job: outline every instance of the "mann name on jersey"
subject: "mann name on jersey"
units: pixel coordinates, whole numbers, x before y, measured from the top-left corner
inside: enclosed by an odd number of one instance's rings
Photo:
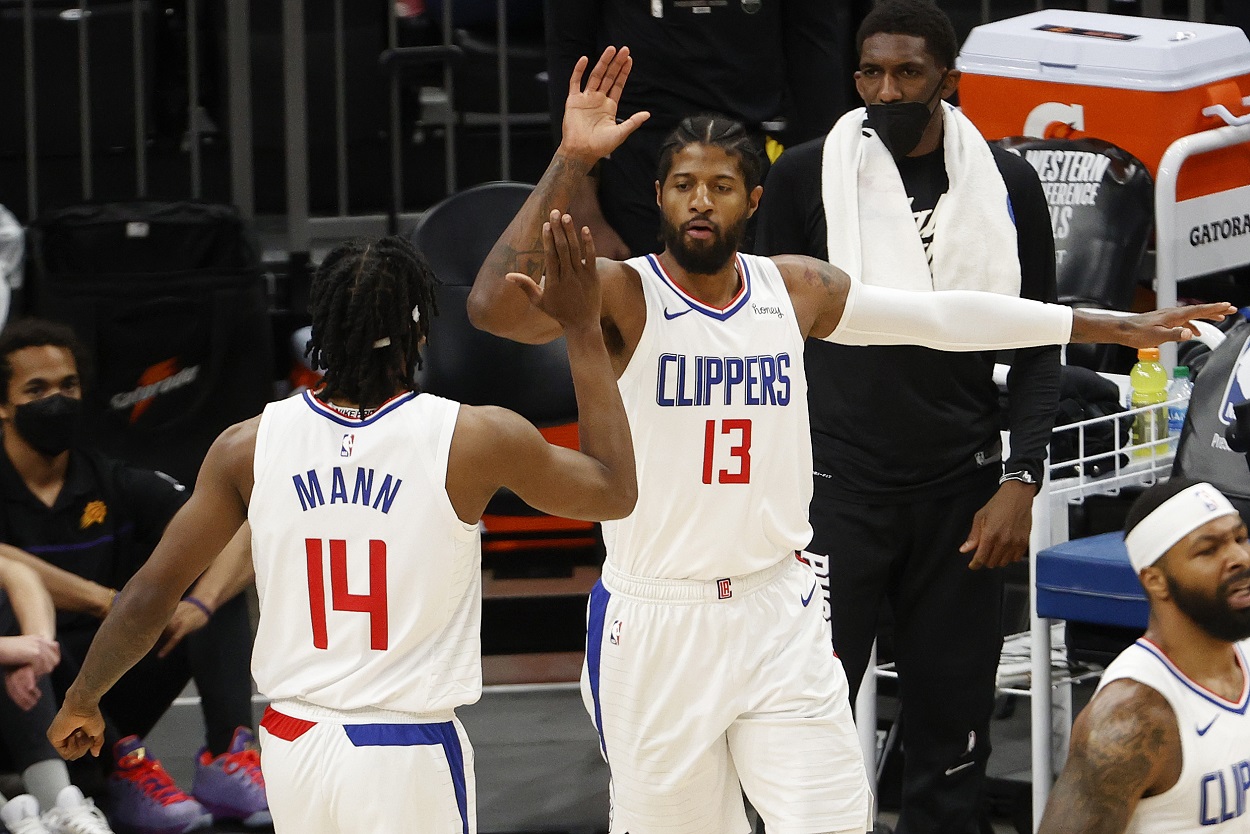
[[[383,471],[379,480],[375,469],[356,467],[345,473],[343,467],[335,467],[320,474],[315,470],[293,474],[292,479],[295,493],[301,508],[304,512],[329,504],[352,504],[370,507],[385,514],[389,513],[403,480]],[[329,499],[327,503],[322,483],[329,484]]]

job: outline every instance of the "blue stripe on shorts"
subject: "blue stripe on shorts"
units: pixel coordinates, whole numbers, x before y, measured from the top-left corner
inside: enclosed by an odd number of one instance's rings
[[[606,609],[612,594],[598,581],[590,592],[588,612],[586,659],[589,682],[594,706],[594,718],[602,752],[607,762],[606,744],[602,727],[602,716],[600,692],[600,669]]]
[[[463,751],[457,731],[452,721],[426,724],[370,724],[344,725],[344,732],[355,747],[380,746],[408,746],[441,745],[449,765],[457,803],[460,812],[464,834],[469,833],[466,777]]]

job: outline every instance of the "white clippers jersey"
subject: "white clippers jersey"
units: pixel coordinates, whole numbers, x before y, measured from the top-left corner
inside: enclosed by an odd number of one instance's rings
[[[1119,655],[1108,667],[1099,685],[1099,690],[1114,680],[1127,678],[1151,687],[1165,697],[1175,713],[1182,744],[1182,771],[1175,786],[1161,794],[1141,799],[1127,829],[1128,834],[1165,834],[1250,832],[1250,815],[1247,808],[1250,785],[1250,677],[1246,673],[1250,640],[1235,645],[1245,681],[1238,702],[1228,701],[1187,678],[1154,643],[1142,638]]]
[[[306,393],[266,406],[258,430],[254,464],[255,482],[249,510],[260,614],[251,670],[261,693],[274,700],[296,699],[334,710],[381,709],[415,713],[432,713],[477,701],[481,691],[480,624],[480,539],[476,525],[466,525],[457,518],[445,489],[448,455],[460,405],[431,395],[408,393],[392,398],[367,419],[348,419]]]
[[[607,556],[617,570],[633,576],[669,579],[714,579],[746,574],[768,567],[804,548],[812,537],[807,513],[812,491],[812,461],[803,360],[804,341],[780,272],[768,258],[739,255],[737,262],[742,278],[742,290],[723,311],[709,306],[679,289],[653,255],[626,261],[640,276],[646,304],[646,322],[637,348],[618,382],[631,426],[639,483],[637,508],[626,519],[603,523]]]

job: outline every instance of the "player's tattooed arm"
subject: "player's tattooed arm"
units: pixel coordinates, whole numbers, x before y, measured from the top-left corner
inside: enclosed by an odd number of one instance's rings
[[[510,273],[519,273],[541,283],[544,263],[543,226],[552,208],[562,210],[568,206],[578,179],[585,178],[593,163],[557,154],[533,191],[488,254],[476,277],[467,302],[468,316],[475,326],[499,336],[530,343],[545,343],[559,336],[562,330],[556,321],[531,304],[527,296],[505,277]]]
[[[578,61],[570,78],[562,127],[562,141],[546,172],[489,254],[477,276],[468,300],[469,319],[480,329],[522,342],[544,343],[560,335],[560,326],[549,316],[531,305],[525,294],[505,278],[510,273],[521,273],[539,282],[544,262],[542,228],[552,209],[566,213],[593,166],[620,144],[650,116],[645,111],[618,121],[617,106],[632,64],[628,48],[607,47],[587,77],[584,89],[581,81],[589,63],[584,56]]]
[[[1074,724],[1070,751],[1065,767],[1051,793],[1038,834],[1123,834],[1140,799],[1163,792],[1176,783],[1181,767],[1181,744],[1175,716],[1167,701],[1154,689],[1132,680],[1115,680],[1092,700]]]
[[[774,261],[781,272],[792,300],[801,333],[806,337],[824,338],[834,330],[841,319],[852,281],[844,271],[822,260],[804,256],[774,256]]]

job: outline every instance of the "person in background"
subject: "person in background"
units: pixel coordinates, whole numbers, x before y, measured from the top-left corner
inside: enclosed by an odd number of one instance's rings
[[[187,499],[185,487],[161,473],[140,469],[83,447],[77,439],[82,413],[84,352],[71,330],[61,324],[35,319],[12,321],[0,335],[0,422],[3,426],[3,451],[0,455],[0,555],[34,569],[48,589],[57,609],[56,637],[63,655],[75,669],[82,661],[119,588],[142,566],[168,522]],[[166,622],[164,643],[131,672],[104,705],[116,736],[109,780],[111,820],[118,826],[142,832],[209,826],[215,816],[263,826],[270,818],[252,732],[251,685],[247,659],[251,633],[246,601],[241,592],[249,578],[238,566],[247,562],[246,542],[239,542],[206,570]],[[192,679],[203,703],[208,740],[197,757],[193,796],[182,793],[142,740]]]
[[[1145,490],[1130,509],[1125,524],[1127,555],[1145,590],[1151,608],[1146,633],[1107,666],[1095,695],[1074,722],[1068,756],[1048,801],[1039,829],[1042,834],[1180,834],[1184,832],[1245,832],[1250,821],[1246,799],[1250,776],[1250,555],[1245,523],[1226,497],[1208,483],[1178,477]]]
[[[841,77],[840,12],[827,0],[747,0],[678,2],[665,0],[545,0],[545,18],[550,107],[557,143],[565,105],[564,83],[580,56],[599,54],[607,44],[630,44],[637,65],[619,106],[622,117],[646,110],[652,117],[580,181],[568,211],[591,228],[599,253],[618,259],[660,251],[660,216],[651,184],[658,166],[661,143],[683,118],[696,113],[716,113],[744,124],[762,155],[767,144],[776,152],[776,141],[792,143],[823,135],[848,106]]]

